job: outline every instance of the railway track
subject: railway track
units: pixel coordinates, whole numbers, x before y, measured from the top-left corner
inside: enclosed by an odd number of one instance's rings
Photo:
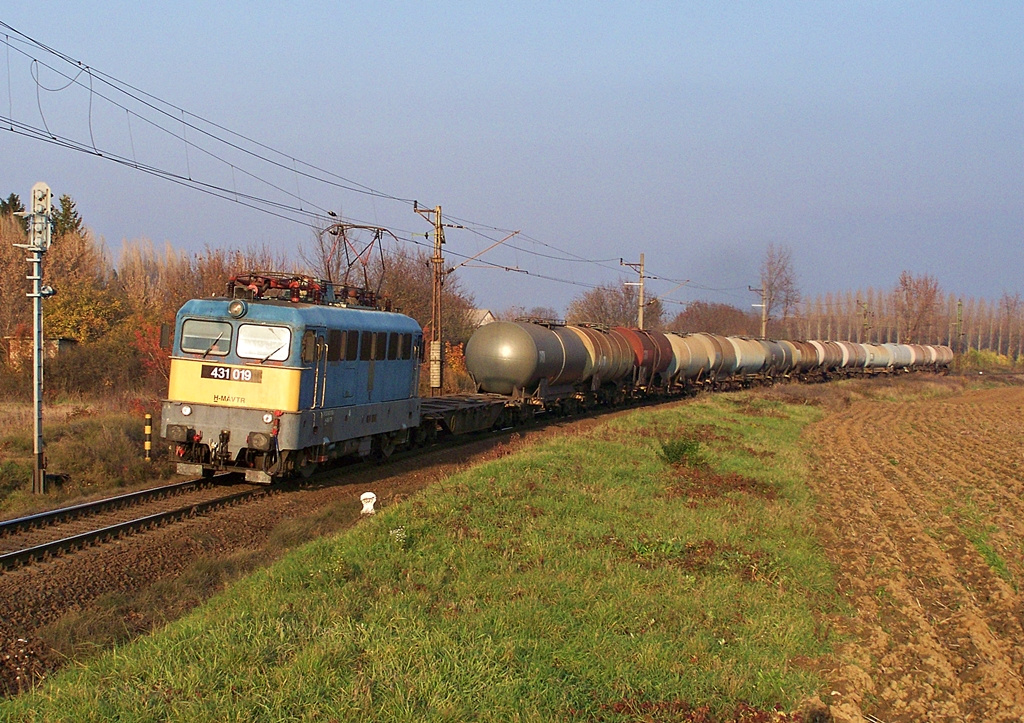
[[[288,489],[288,484],[267,485],[241,482],[238,473],[222,473],[212,477],[194,479],[48,511],[0,522],[0,572],[107,541],[197,515],[220,506]],[[350,464],[341,464],[318,470],[305,484],[315,484]],[[430,449],[440,450],[465,444],[468,440],[462,436],[454,436],[442,441],[434,441]],[[421,454],[423,449],[404,449],[391,457],[394,461]],[[541,424],[562,421],[546,416],[535,421]]]
[[[243,500],[289,489],[291,485],[280,483],[272,486],[237,481],[241,477],[236,473],[222,473],[212,477],[195,479],[48,511],[0,522],[0,575],[5,570],[40,561],[68,552],[200,514],[217,507]],[[511,431],[511,427],[499,431],[453,436],[429,444],[430,450],[439,451],[460,446],[480,436]],[[606,408],[568,417],[545,414],[539,417],[525,427],[542,426],[609,413]],[[301,481],[306,485],[333,479],[333,474],[348,466],[368,463],[364,460],[319,469],[310,480]],[[422,454],[424,449],[404,449],[394,454],[389,461],[397,461]],[[615,411],[643,405],[635,402],[621,405]]]
[[[0,571],[45,559],[70,550],[78,549],[202,513],[220,506],[269,493],[270,489],[263,485],[233,482],[236,477],[226,474],[214,477],[186,481],[94,501],[0,522]]]

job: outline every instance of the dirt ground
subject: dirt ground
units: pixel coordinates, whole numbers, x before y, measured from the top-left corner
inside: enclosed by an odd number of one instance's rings
[[[1024,388],[1007,387],[969,391],[936,388],[936,396],[906,400],[878,398],[854,401],[807,431],[816,457],[814,488],[819,497],[818,524],[847,607],[829,622],[850,641],[837,650],[836,667],[827,672],[832,689],[824,694],[836,721],[1024,721],[1024,638],[1022,597],[1018,589],[1024,578]]]

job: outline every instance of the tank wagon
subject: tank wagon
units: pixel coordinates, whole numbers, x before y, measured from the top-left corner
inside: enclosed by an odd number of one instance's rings
[[[465,345],[465,365],[476,386],[477,394],[421,398],[417,395],[424,347],[422,328],[410,317],[377,307],[375,296],[359,288],[333,285],[310,277],[267,273],[233,276],[223,297],[189,300],[178,312],[173,336],[168,394],[163,404],[161,436],[172,445],[180,474],[209,474],[217,470],[242,471],[248,481],[267,482],[296,473],[306,476],[321,463],[344,457],[386,458],[397,448],[426,442],[440,435],[461,434],[524,421],[539,413],[566,413],[638,399],[690,393],[696,390],[918,369],[944,370],[954,360],[951,348],[943,346],[751,339],[706,333],[680,334],[630,328],[531,320],[493,322],[478,329]]]
[[[490,323],[474,333],[465,350],[466,366],[479,391],[504,395],[519,404],[533,404],[541,408],[574,399],[582,405],[640,395],[681,393],[692,389],[769,383],[781,379],[809,379],[921,369],[944,370],[953,361],[952,349],[942,346],[821,341],[768,340],[724,336],[707,333],[681,334],[624,328],[579,327],[558,322],[519,321]],[[584,359],[577,359],[580,349],[560,341],[569,333],[607,336],[607,345],[584,344]],[[624,340],[632,355],[630,370],[608,360],[622,351],[611,343]],[[594,369],[615,370],[598,375]]]

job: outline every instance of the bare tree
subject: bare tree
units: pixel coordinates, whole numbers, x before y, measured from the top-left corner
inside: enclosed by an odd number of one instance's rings
[[[1019,316],[1022,305],[1022,299],[1020,293],[1012,294],[1004,292],[999,302],[1000,314],[999,336],[997,348],[997,353],[1003,353],[1005,337],[1005,352],[1008,356],[1012,353],[1013,336],[1015,332],[1016,321]]]
[[[800,301],[800,295],[793,266],[791,249],[786,246],[776,246],[773,242],[767,248],[760,270],[761,286],[765,308],[764,313],[771,320],[787,321]]]
[[[557,320],[562,318],[561,314],[555,309],[551,307],[541,306],[535,306],[528,309],[521,305],[513,305],[495,314],[496,318],[503,321],[515,321],[516,319],[525,318],[545,320]]]
[[[893,304],[897,321],[897,330],[901,343],[927,343],[934,335],[934,329],[942,297],[937,279],[929,275],[914,276],[909,271],[902,271],[893,296]]]
[[[638,313],[638,292],[636,286],[613,282],[598,286],[573,299],[569,305],[566,316],[567,323],[596,323],[632,327],[637,325]],[[644,328],[653,329],[661,327],[665,309],[659,299],[655,298],[645,303],[644,320]]]
[[[433,278],[431,253],[423,249],[410,250],[404,247],[399,247],[392,250],[385,250],[382,256],[374,259],[370,265],[370,280],[374,288],[380,283],[381,293],[391,299],[395,310],[414,318],[425,329],[431,322],[431,305]],[[471,294],[464,290],[460,281],[455,273],[448,273],[445,278],[442,290],[442,330],[445,341],[457,343],[467,340],[474,330],[472,312],[475,303]]]
[[[304,246],[300,247],[299,252],[300,257],[311,269],[314,276],[333,282],[339,283],[343,281],[347,265],[346,254],[350,240],[348,230],[343,227],[326,227],[314,226],[312,240],[308,247]]]

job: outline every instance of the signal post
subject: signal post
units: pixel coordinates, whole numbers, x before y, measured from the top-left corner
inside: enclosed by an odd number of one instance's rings
[[[52,241],[51,190],[45,182],[38,182],[32,187],[29,210],[18,214],[28,218],[29,244],[13,244],[18,248],[26,249],[31,254],[27,260],[32,266],[26,278],[32,282],[32,290],[28,295],[33,301],[33,331],[34,347],[33,352],[35,417],[34,422],[34,456],[33,493],[45,494],[45,458],[43,448],[42,426],[43,352],[43,326],[42,299],[52,296],[55,292],[53,288],[42,284],[43,255],[48,251]]]

